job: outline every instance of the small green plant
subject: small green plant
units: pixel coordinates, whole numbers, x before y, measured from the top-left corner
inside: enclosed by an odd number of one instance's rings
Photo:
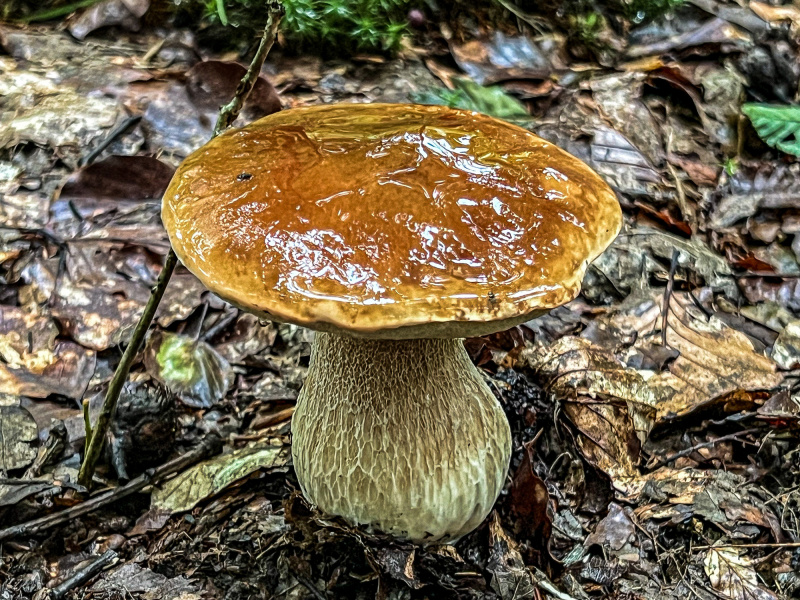
[[[604,17],[596,12],[591,12],[587,13],[570,15],[570,27],[581,41],[588,46],[593,46],[597,43],[598,35],[602,31],[604,24]]]
[[[739,168],[739,159],[736,157],[727,157],[724,161],[722,166],[725,172],[729,177],[733,177],[738,172]]]
[[[743,113],[749,118],[758,134],[766,144],[783,152],[796,156],[800,156],[800,106],[794,105],[771,105],[755,103],[747,103],[742,106]]]
[[[517,99],[505,92],[502,87],[496,86],[484,87],[468,79],[456,78],[454,82],[456,88],[452,90],[445,88],[434,88],[426,91],[413,94],[412,99],[416,103],[441,105],[475,111],[499,118],[523,126],[529,124],[532,120],[525,106]]]

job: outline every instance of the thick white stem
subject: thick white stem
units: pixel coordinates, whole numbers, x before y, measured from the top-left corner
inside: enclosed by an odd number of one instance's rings
[[[457,539],[477,527],[490,511],[505,481],[511,450],[510,428],[501,407],[468,357],[460,340],[440,339],[402,340],[368,340],[317,332],[308,376],[301,392],[292,425],[294,466],[305,496],[323,511],[344,517],[347,521],[420,542],[441,542]]]

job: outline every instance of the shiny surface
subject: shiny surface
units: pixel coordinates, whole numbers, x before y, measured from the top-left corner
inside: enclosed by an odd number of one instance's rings
[[[162,217],[179,258],[214,292],[245,309],[314,328],[364,334],[430,323],[501,321],[559,305],[576,296],[586,266],[615,238],[621,223],[620,208],[612,191],[591,169],[563,151],[523,129],[480,114],[434,106],[346,104],[295,109],[280,112],[214,139],[183,162],[164,196]],[[464,335],[463,327],[443,328],[438,336]]]

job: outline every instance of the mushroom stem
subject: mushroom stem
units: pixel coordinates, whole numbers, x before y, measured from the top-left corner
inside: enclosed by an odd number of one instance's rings
[[[305,497],[325,512],[343,517],[352,524],[363,525],[413,541],[430,543],[455,540],[477,527],[490,511],[505,481],[512,446],[509,426],[502,408],[457,339],[377,340],[322,333],[316,333],[309,371],[292,420],[294,466]]]

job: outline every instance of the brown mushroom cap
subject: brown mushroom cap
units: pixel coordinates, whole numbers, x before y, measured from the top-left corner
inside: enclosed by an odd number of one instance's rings
[[[462,337],[504,329],[576,297],[587,265],[607,247],[621,229],[621,211],[613,192],[587,165],[552,144],[519,127],[477,113],[436,106],[389,104],[341,104],[285,110],[220,136],[189,156],[177,171],[164,197],[162,217],[178,257],[212,292],[250,312],[320,330],[383,338]]]

